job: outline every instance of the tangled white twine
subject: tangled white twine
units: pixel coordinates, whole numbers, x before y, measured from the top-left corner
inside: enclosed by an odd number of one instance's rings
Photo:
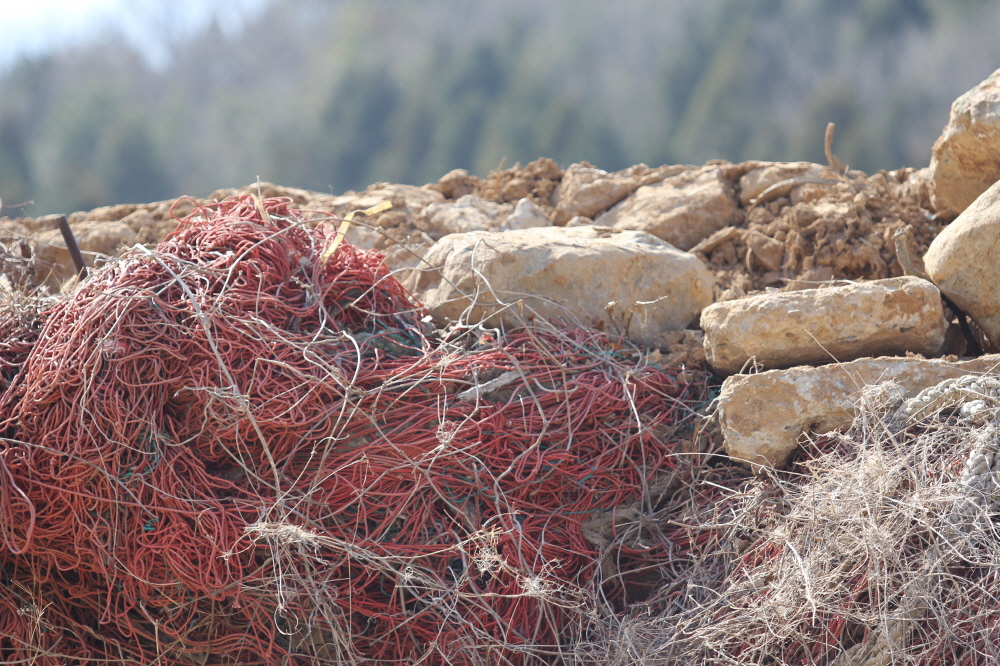
[[[944,410],[955,410],[961,420],[976,427],[974,439],[959,480],[960,497],[956,499],[947,516],[937,544],[928,549],[926,556],[928,562],[944,562],[947,569],[960,558],[959,543],[974,531],[978,517],[996,511],[1000,502],[1000,484],[997,477],[1000,472],[997,455],[1000,445],[1000,430],[995,423],[1000,403],[1000,379],[979,375],[968,375],[944,381],[923,391],[903,404],[898,413],[908,425]],[[879,631],[872,632],[867,640],[853,646],[830,662],[830,666],[887,666],[896,661],[898,651],[906,646],[917,623],[927,612],[925,581],[918,578],[907,586],[898,609]]]

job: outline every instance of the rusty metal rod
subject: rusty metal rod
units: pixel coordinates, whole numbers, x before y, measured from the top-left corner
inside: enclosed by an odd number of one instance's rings
[[[79,279],[85,279],[89,273],[84,259],[74,235],[70,227],[68,220],[64,214],[58,217],[58,224],[63,237],[79,275]]]

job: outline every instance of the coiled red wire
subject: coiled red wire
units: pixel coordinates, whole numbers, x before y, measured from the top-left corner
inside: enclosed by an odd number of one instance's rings
[[[679,379],[676,371],[627,363],[604,334],[576,329],[483,334],[471,347],[425,337],[419,307],[375,255],[342,243],[327,262],[320,259],[331,238],[302,224],[287,200],[237,197],[197,210],[153,252],[136,249],[84,283],[73,297],[54,306],[0,399],[0,417],[10,437],[0,447],[0,525],[5,545],[0,556],[0,655],[5,663],[341,663],[547,663],[559,659],[596,619],[595,598],[620,611],[643,581],[628,581],[628,566],[645,575],[669,558],[670,544],[660,541],[615,551],[626,572],[605,581],[598,551],[580,528],[599,511],[637,500],[655,478],[685,465],[676,453],[695,406],[705,400],[704,382]],[[461,393],[508,372],[517,378],[476,400]]]

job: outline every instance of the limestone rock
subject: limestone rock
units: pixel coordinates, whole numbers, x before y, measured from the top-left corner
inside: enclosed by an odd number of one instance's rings
[[[502,229],[509,230],[513,230],[547,226],[551,226],[551,222],[545,215],[542,209],[528,198],[521,198],[515,206],[512,214],[500,225]]]
[[[706,357],[719,374],[737,374],[752,358],[767,368],[846,361],[868,356],[900,354],[912,352],[928,355],[938,352],[943,344],[947,326],[938,289],[928,281],[913,277],[899,277],[834,287],[787,292],[770,292],[708,306],[702,313],[701,326],[705,333]]]
[[[730,226],[719,230],[715,232],[692,248],[689,252],[707,255],[723,244],[737,239],[741,239],[746,231],[739,228]]]
[[[949,122],[933,147],[931,166],[934,184],[933,203],[939,213],[949,210],[960,214],[981,194],[1000,178],[1000,68],[979,85],[961,96],[952,104]]]
[[[847,363],[813,367],[798,367],[749,375],[736,375],[726,379],[720,393],[718,407],[719,422],[728,454],[734,459],[766,466],[781,467],[797,446],[801,435],[806,432],[823,433],[850,426],[855,416],[855,406],[863,387],[882,384],[899,400],[911,399],[922,390],[947,379],[974,373],[994,372],[1000,363],[1000,355],[990,355],[967,361],[955,362],[908,357],[866,358]]]
[[[84,222],[70,225],[86,263],[92,268],[98,260],[106,259],[117,255],[120,248],[136,243],[136,234],[128,225],[121,222]],[[50,271],[43,281],[56,291],[64,281],[76,275],[76,270],[61,233],[57,228],[36,234],[31,240],[34,255],[39,264],[39,272]]]
[[[781,267],[785,250],[785,245],[759,231],[751,230],[746,233],[745,240],[753,258],[768,271],[776,271]]]
[[[316,199],[315,204],[326,204],[322,207],[329,210],[334,214],[342,217],[353,210],[363,210],[388,200],[394,205],[391,210],[404,212],[412,219],[431,204],[445,201],[441,192],[428,188],[402,184],[376,183],[361,193],[349,192],[337,197],[330,197],[328,201],[324,201],[327,197],[320,196]]]
[[[367,209],[385,201],[392,203],[392,208],[370,218],[356,218],[357,222],[350,227],[347,240],[356,246],[366,249],[384,250],[400,241],[400,236],[406,236],[415,225],[417,219],[429,205],[445,201],[440,191],[428,188],[402,184],[375,183],[361,193],[350,191],[338,197],[308,193],[313,196],[302,208],[320,210],[330,215],[342,218],[352,211]]]
[[[1000,248],[1000,182],[996,182],[968,207],[932,241],[924,258],[925,270],[938,287],[962,309],[970,315],[995,344],[1000,342],[1000,273],[1000,264],[997,259]]]
[[[506,204],[499,204],[471,194],[460,197],[456,202],[431,203],[415,221],[416,226],[436,240],[448,234],[498,229],[502,221],[513,213],[513,206]]]
[[[132,214],[138,210],[149,207],[137,204],[119,204],[110,206],[100,207],[87,212],[85,219],[89,221],[117,221],[122,219],[127,216]]]
[[[591,227],[548,227],[502,232],[474,232],[445,236],[423,258],[431,268],[412,273],[406,284],[438,321],[487,322],[512,327],[525,321],[559,318],[610,331],[623,331],[636,343],[651,345],[663,331],[684,330],[711,301],[714,278],[698,259],[644,232]]]
[[[531,193],[532,189],[530,181],[524,178],[515,177],[508,181],[501,187],[500,194],[501,199],[506,202],[515,201],[519,201],[528,197]]]
[[[685,171],[688,167],[678,166],[665,166],[650,170],[644,163],[616,173],[609,173],[584,163],[571,165],[565,172],[559,186],[552,192],[551,203],[555,207],[554,220],[557,225],[564,225],[574,217],[579,216],[592,218],[615,205],[639,187]]]
[[[825,168],[821,165],[805,162],[783,163],[779,162],[765,165],[749,171],[739,179],[740,202],[744,207],[748,206],[762,193],[770,187],[778,183],[789,179],[806,177],[817,178],[821,177]]]
[[[641,186],[629,197],[595,219],[595,224],[622,229],[646,231],[683,250],[688,250],[717,231],[731,224],[737,209],[736,198],[731,184],[717,165],[687,170],[654,184]]]
[[[135,243],[154,245],[177,228],[178,221],[171,216],[159,217],[143,209],[139,209],[119,220],[130,228],[136,235]]]
[[[474,192],[476,183],[478,179],[470,175],[468,171],[464,169],[454,169],[439,179],[438,184],[439,189],[446,198],[452,199],[456,199]]]

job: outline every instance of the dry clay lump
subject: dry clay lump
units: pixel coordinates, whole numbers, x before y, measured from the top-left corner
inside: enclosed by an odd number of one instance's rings
[[[706,358],[716,371],[725,375],[738,373],[753,360],[768,368],[847,361],[867,356],[901,354],[913,352],[929,355],[937,353],[943,345],[947,326],[938,289],[928,281],[913,277],[899,277],[834,287],[787,292],[771,292],[711,305],[702,312],[701,326],[705,333]]]
[[[993,185],[935,238],[924,257],[925,270],[942,292],[954,301],[957,306],[969,314],[994,343],[1000,342],[1000,254],[1000,181]]]
[[[1000,69],[984,81],[957,99],[952,105],[949,122],[934,145],[931,163],[934,185],[934,203],[936,210],[961,213],[992,184],[1000,179]]]
[[[424,257],[427,268],[411,275],[406,284],[437,320],[501,323],[508,327],[522,325],[524,318],[572,320],[609,331],[624,331],[631,341],[656,347],[661,332],[685,329],[712,300],[713,277],[698,259],[644,232],[591,227],[551,227],[502,232],[474,232],[444,236]]]
[[[738,209],[736,196],[732,185],[717,165],[698,168],[686,168],[678,174],[656,183],[640,187],[631,195],[595,219],[595,224],[622,229],[646,231],[683,250],[688,250],[717,231],[732,224]]]
[[[723,384],[718,403],[719,421],[727,453],[734,459],[763,466],[781,467],[798,446],[800,437],[805,432],[822,433],[849,427],[855,416],[855,405],[863,396],[862,388],[881,384],[895,393],[888,397],[903,400],[915,397],[920,391],[946,380],[968,374],[996,372],[1000,364],[1000,355],[990,355],[967,361],[953,362],[915,358],[864,358],[848,363],[774,370],[754,375],[737,375],[727,378]]]

